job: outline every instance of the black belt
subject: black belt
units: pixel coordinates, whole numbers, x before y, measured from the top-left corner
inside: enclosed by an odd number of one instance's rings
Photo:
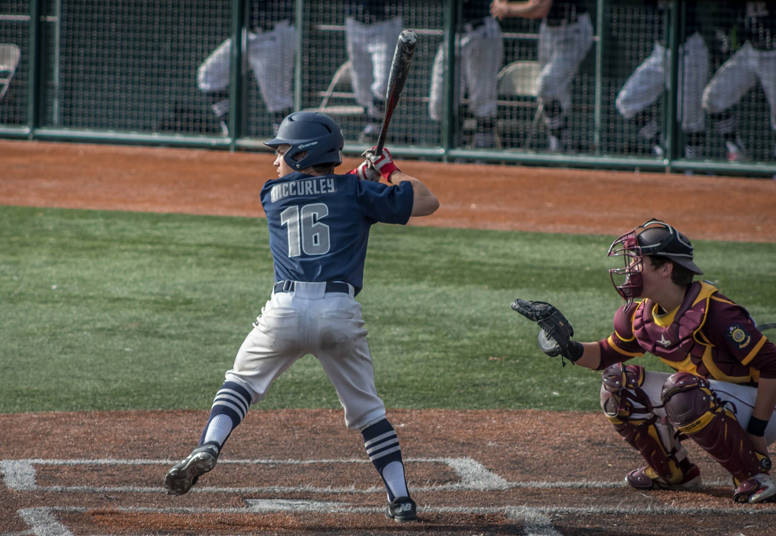
[[[344,282],[328,281],[325,284],[325,293],[332,292],[350,294],[350,285]],[[275,283],[273,289],[274,293],[289,292],[293,292],[295,287],[295,281],[283,280]]]

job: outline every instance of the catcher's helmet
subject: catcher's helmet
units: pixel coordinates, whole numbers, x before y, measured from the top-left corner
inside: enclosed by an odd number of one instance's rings
[[[319,112],[302,112],[290,113],[280,124],[275,138],[264,143],[274,149],[281,145],[286,144],[290,146],[284,155],[285,162],[293,169],[299,171],[315,165],[330,164],[334,166],[338,165],[342,162],[341,152],[344,142],[341,130],[334,120],[327,115]]]
[[[608,252],[608,256],[624,256],[624,267],[613,268],[609,270],[612,282],[618,292],[627,300],[632,299],[639,296],[642,290],[642,280],[643,256],[655,256],[664,257],[696,274],[702,274],[701,270],[693,261],[693,247],[689,239],[670,225],[657,219],[650,219],[635,229],[621,236],[612,243]]]

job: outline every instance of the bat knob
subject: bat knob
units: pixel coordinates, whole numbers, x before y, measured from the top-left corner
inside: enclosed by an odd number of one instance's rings
[[[410,44],[415,44],[417,40],[417,35],[415,31],[411,30],[403,30],[400,34],[399,39],[404,42]]]

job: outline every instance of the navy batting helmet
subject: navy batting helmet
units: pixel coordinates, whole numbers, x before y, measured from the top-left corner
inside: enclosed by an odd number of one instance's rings
[[[303,111],[289,114],[282,122],[279,127],[276,136],[264,144],[274,149],[281,145],[290,145],[284,156],[285,162],[293,169],[299,171],[315,165],[329,164],[335,166],[342,162],[341,151],[343,147],[344,141],[340,128],[333,119],[324,113]]]

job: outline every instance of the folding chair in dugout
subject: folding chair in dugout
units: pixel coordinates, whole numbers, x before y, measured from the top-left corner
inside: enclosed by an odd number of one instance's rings
[[[499,104],[506,107],[511,111],[515,111],[519,108],[532,107],[536,110],[528,127],[525,139],[521,146],[529,148],[540,122],[542,111],[542,107],[538,100],[536,82],[541,70],[540,64],[535,61],[520,60],[510,63],[501,69],[498,75],[497,91],[499,98]],[[503,134],[520,130],[520,125],[526,123],[515,118],[513,113],[509,113],[507,118],[499,121],[499,129]]]
[[[21,52],[19,47],[14,44],[0,44],[0,100],[4,97],[15,74],[20,60]]]
[[[352,85],[352,78],[351,61],[346,61],[337,68],[326,90],[319,94],[323,97],[319,106],[310,110],[322,112],[334,116],[362,116],[365,112],[363,107],[355,102],[355,95]]]

